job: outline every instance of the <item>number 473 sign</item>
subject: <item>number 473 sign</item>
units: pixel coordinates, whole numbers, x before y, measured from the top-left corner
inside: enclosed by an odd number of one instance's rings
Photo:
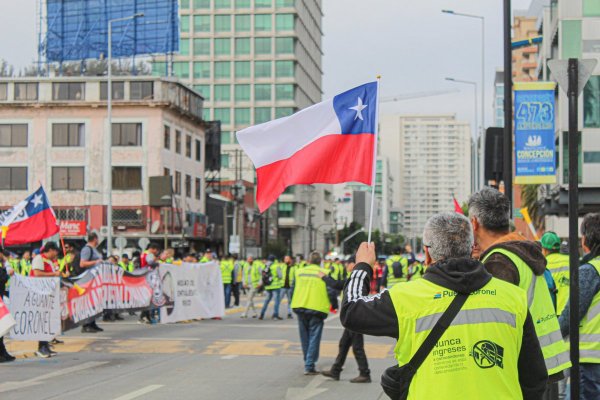
[[[545,184],[556,183],[555,146],[555,82],[528,82],[526,83],[515,83],[514,87],[515,91],[515,157],[516,163],[515,184]]]

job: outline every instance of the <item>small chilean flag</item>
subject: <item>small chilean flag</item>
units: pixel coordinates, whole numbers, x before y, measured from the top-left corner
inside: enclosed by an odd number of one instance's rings
[[[247,128],[236,133],[238,141],[253,163],[257,172],[257,203],[261,212],[266,210],[288,186],[299,184],[359,182],[372,185],[375,144],[378,86],[375,81],[357,87],[340,94],[329,100],[316,104],[290,116]]]
[[[10,209],[0,214],[0,226],[2,230],[2,240],[3,246],[7,246],[31,243],[36,242],[59,233],[59,228],[53,211],[50,205],[46,193],[41,185],[38,190]]]
[[[455,212],[460,214],[464,215],[462,208],[454,196],[453,197],[453,202],[455,210]]]

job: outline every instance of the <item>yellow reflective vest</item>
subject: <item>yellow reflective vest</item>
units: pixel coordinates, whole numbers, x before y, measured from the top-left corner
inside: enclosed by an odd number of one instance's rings
[[[272,283],[264,288],[267,290],[272,290],[279,289],[283,287],[284,279],[283,281],[284,275],[284,269],[283,264],[277,261],[273,261],[269,267],[269,271],[272,276]]]
[[[600,292],[595,294],[587,313],[581,322],[580,331],[580,359],[581,363],[587,363],[600,364]],[[596,270],[600,275],[600,257],[598,257],[589,262]]]
[[[392,255],[386,260],[387,270],[387,289],[391,288],[395,285],[402,282],[407,282],[408,278],[408,260],[404,257],[400,255]],[[401,267],[402,276],[398,277],[394,276],[393,264],[399,262]]]
[[[546,257],[547,261],[547,268],[551,273],[556,285],[558,291],[557,294],[557,315],[561,314],[565,307],[569,298],[570,275],[569,268],[569,254],[551,253]]]
[[[417,371],[409,388],[408,399],[479,399],[483,398],[504,399],[522,399],[518,373],[518,359],[522,342],[523,326],[527,316],[526,292],[516,286],[493,277],[484,287],[470,295],[450,326]],[[428,335],[443,312],[448,308],[456,292],[423,279],[392,287],[389,291],[398,319],[399,338],[394,351],[399,367],[407,364]]]
[[[508,250],[504,249],[494,249],[486,256],[486,260],[492,254],[499,253],[509,258],[517,268],[520,280],[518,286],[527,292],[527,299],[530,312],[535,326],[535,330],[543,353],[548,374],[551,375],[558,373],[570,367],[571,365],[568,348],[562,336],[552,300],[546,281],[543,275],[535,276],[530,268],[520,257]]]
[[[222,283],[225,284],[231,284],[233,279],[234,264],[233,260],[226,259],[228,260],[223,260],[220,262],[220,266],[222,277]]]
[[[325,282],[319,276],[319,272],[327,274],[327,270],[316,265],[312,264],[304,267],[296,272],[294,295],[293,296],[291,306],[292,309],[308,309],[328,314],[330,305]]]

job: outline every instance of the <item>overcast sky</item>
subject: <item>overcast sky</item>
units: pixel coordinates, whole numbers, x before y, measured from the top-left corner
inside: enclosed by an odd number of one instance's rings
[[[377,74],[382,74],[382,96],[391,96],[399,94],[459,88],[459,93],[381,105],[383,113],[457,113],[460,119],[473,121],[473,86],[459,85],[444,81],[445,77],[480,81],[480,20],[442,14],[441,8],[485,16],[486,33],[486,121],[488,125],[492,122],[493,75],[496,67],[502,66],[502,2],[474,0],[323,0],[324,21],[323,62],[324,69],[323,86],[325,97],[330,97],[339,92],[375,78]],[[35,34],[35,5],[38,0],[0,0],[0,57],[17,67],[23,67],[35,60],[37,41]],[[530,0],[513,0],[513,9],[527,9]]]

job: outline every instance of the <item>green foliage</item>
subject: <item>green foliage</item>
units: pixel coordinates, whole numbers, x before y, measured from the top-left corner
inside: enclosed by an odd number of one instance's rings
[[[375,230],[372,234],[372,240],[375,244],[378,254],[391,254],[395,249],[403,246],[405,239],[401,234],[388,234]],[[368,240],[368,233],[366,230],[359,233],[347,241],[341,251],[344,254],[354,254],[361,243]],[[341,246],[343,240],[363,227],[354,221],[351,224],[346,226],[338,232]]]
[[[278,260],[282,260],[285,255],[288,254],[288,247],[283,240],[280,239],[275,241],[270,241],[266,244],[265,249],[265,256],[274,255]]]

